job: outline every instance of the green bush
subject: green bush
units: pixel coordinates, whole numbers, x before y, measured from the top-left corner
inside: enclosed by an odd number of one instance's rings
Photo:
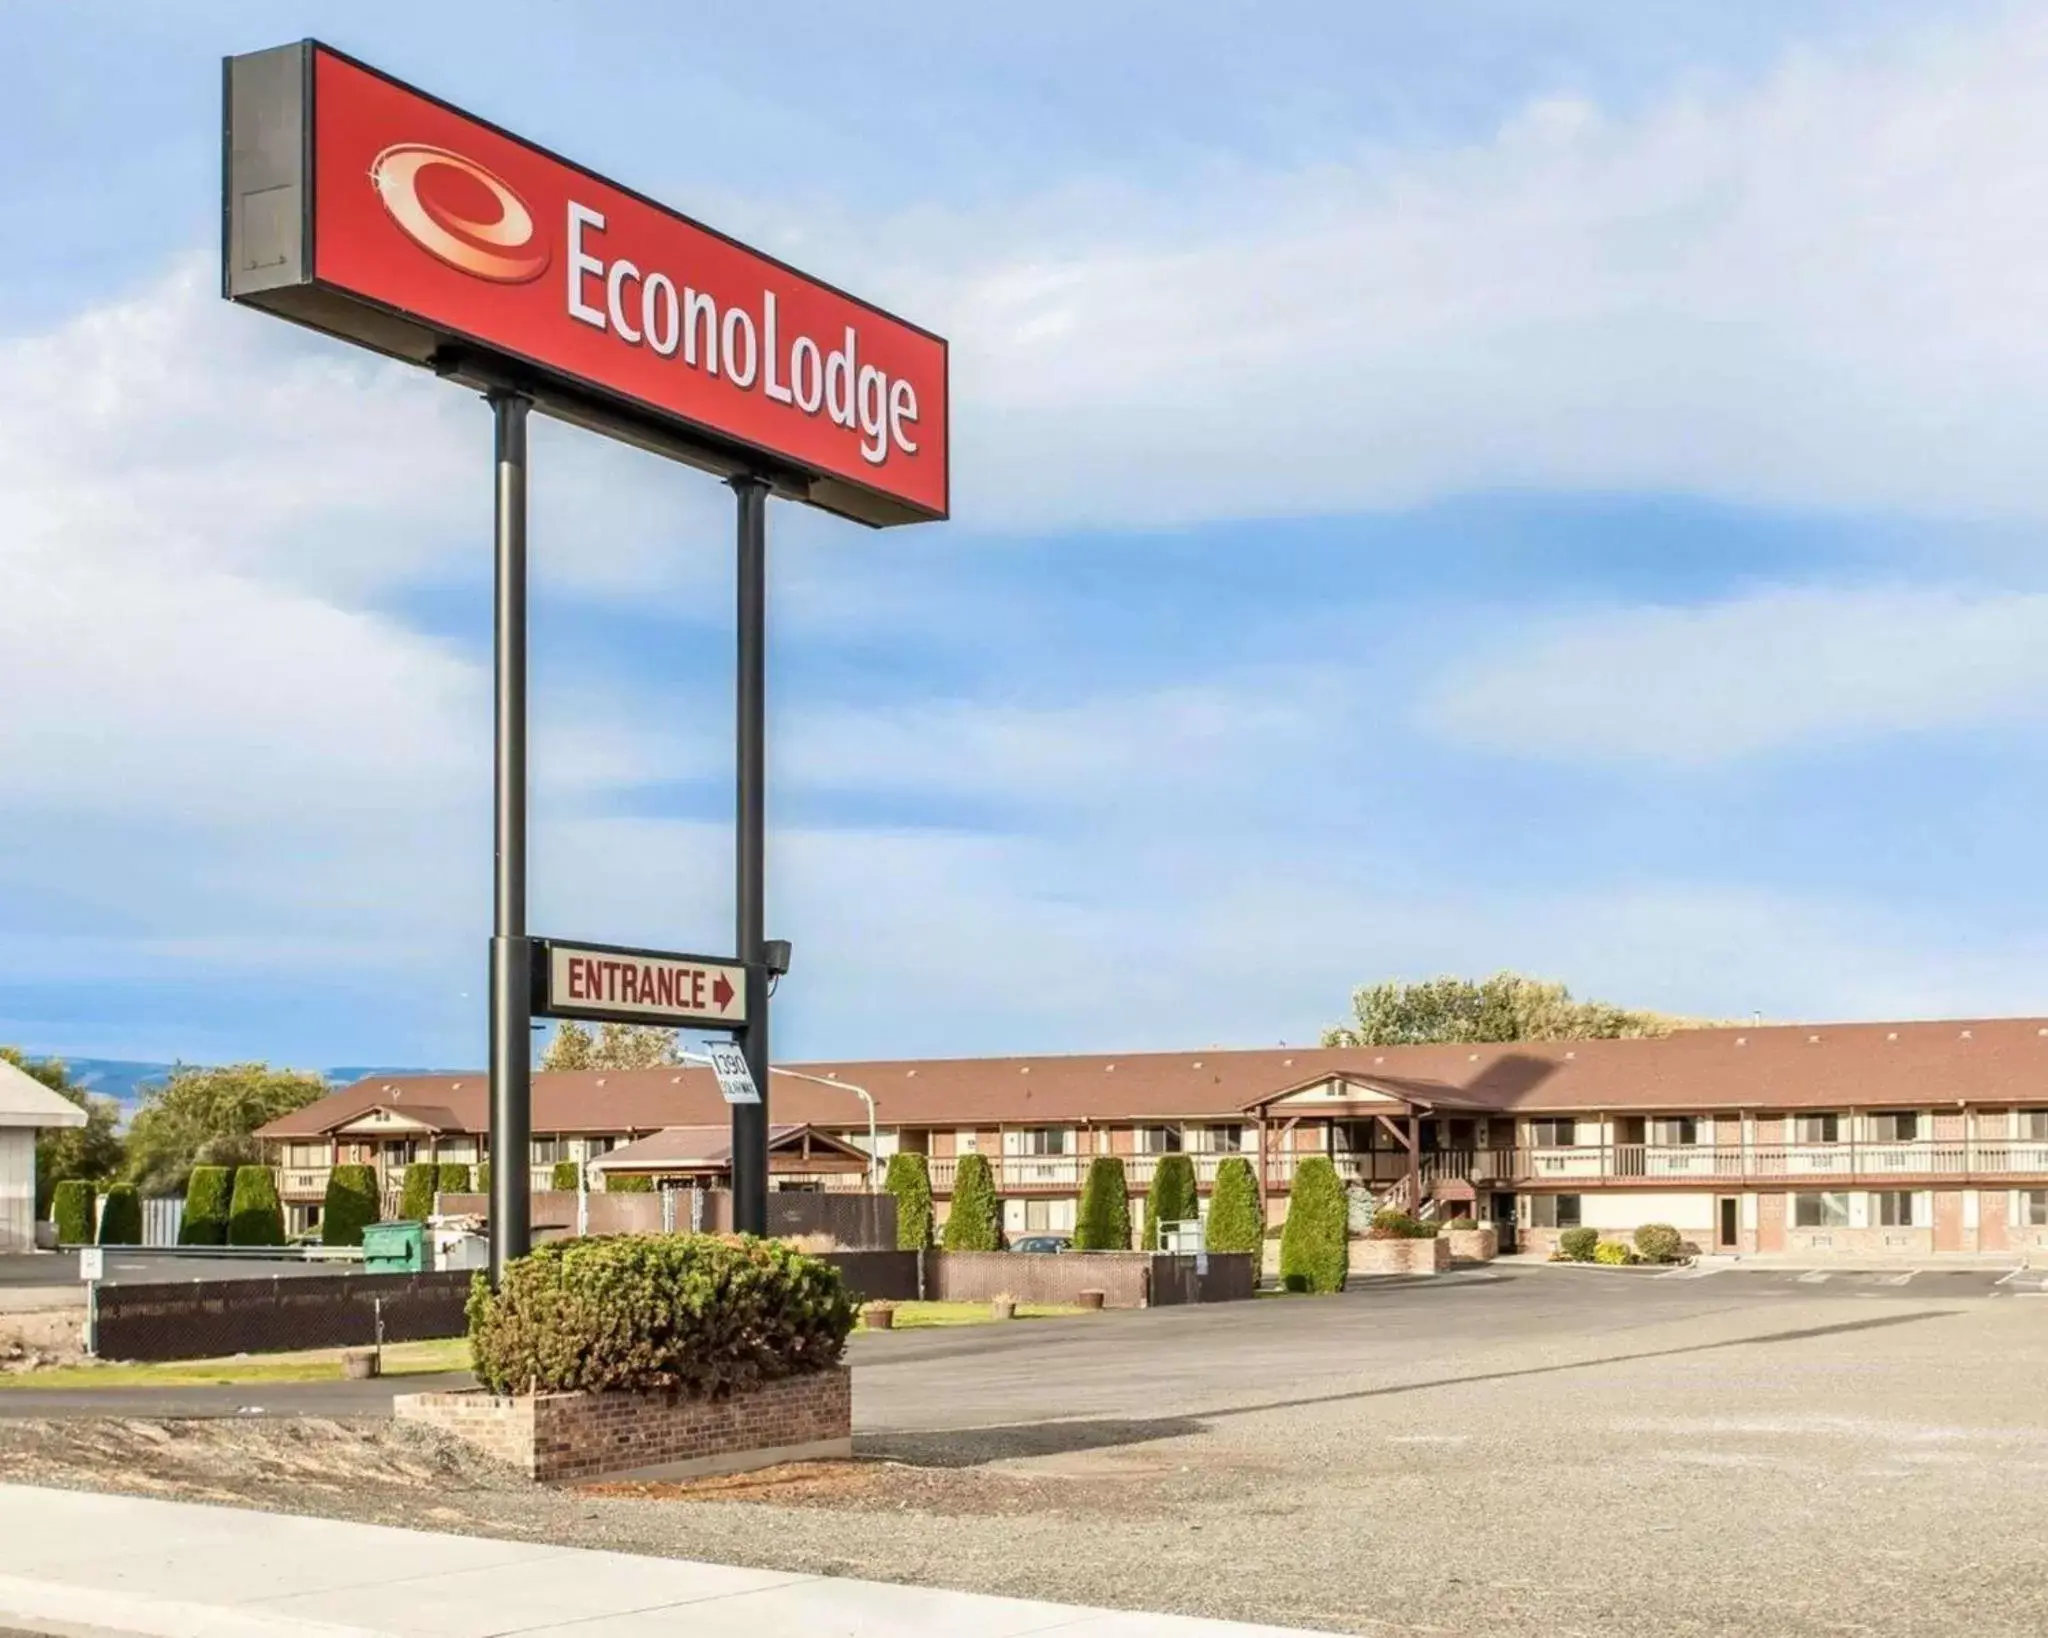
[[[1469,1215],[1460,1215],[1449,1220],[1442,1227],[1447,1231],[1456,1231],[1467,1232],[1475,1230],[1478,1226],[1476,1220]]]
[[[988,1160],[977,1153],[959,1157],[951,1210],[944,1228],[943,1243],[947,1251],[993,1251],[1002,1248],[1000,1209]]]
[[[232,1174],[229,1167],[203,1164],[194,1168],[188,1178],[184,1211],[180,1222],[179,1244],[216,1247],[226,1243],[229,1221]]]
[[[641,1194],[654,1192],[654,1179],[649,1175],[605,1172],[604,1193]]]
[[[582,1187],[583,1164],[575,1161],[565,1160],[554,1162],[551,1175],[551,1186],[554,1190],[564,1192],[579,1192]]]
[[[492,1170],[490,1162],[486,1160],[478,1164],[476,1169],[475,1191],[489,1196],[492,1186]]]
[[[1392,1208],[1379,1210],[1374,1214],[1368,1236],[1374,1240],[1436,1238],[1439,1231],[1438,1225],[1418,1219],[1404,1212]]]
[[[1280,1272],[1287,1289],[1329,1293],[1343,1289],[1348,1271],[1348,1205],[1344,1189],[1332,1163],[1326,1156],[1307,1156],[1297,1167],[1281,1241]]]
[[[922,1250],[932,1244],[934,1208],[928,1161],[924,1154],[911,1152],[899,1152],[890,1157],[884,1184],[886,1191],[894,1197],[897,1208],[897,1249]]]
[[[93,1243],[96,1199],[95,1184],[85,1179],[68,1179],[57,1182],[52,1192],[51,1211],[59,1243],[65,1245],[84,1245]]]
[[[1653,1263],[1670,1263],[1682,1260],[1684,1243],[1681,1235],[1674,1227],[1664,1224],[1649,1224],[1638,1227],[1633,1236],[1635,1250],[1645,1261]]]
[[[471,1168],[467,1163],[444,1162],[439,1164],[437,1179],[437,1192],[444,1194],[464,1194],[472,1192],[472,1177]]]
[[[1149,1251],[1159,1248],[1159,1224],[1193,1221],[1199,1212],[1196,1176],[1191,1159],[1186,1154],[1168,1154],[1159,1157],[1145,1202],[1141,1248]]]
[[[120,1183],[108,1187],[100,1213],[97,1241],[100,1245],[139,1245],[142,1238],[142,1212],[139,1194],[134,1184]]]
[[[510,1264],[496,1294],[480,1274],[473,1283],[468,1309],[472,1365],[479,1382],[496,1393],[678,1390],[694,1397],[720,1397],[758,1383],[831,1367],[840,1360],[857,1311],[835,1268],[775,1241],[694,1235],[644,1235],[570,1239],[546,1245]]]
[[[1243,1156],[1229,1156],[1219,1163],[1212,1191],[1204,1244],[1212,1252],[1260,1254],[1265,1230],[1264,1218],[1253,1168]],[[1260,1269],[1255,1261],[1252,1272],[1256,1280]]]
[[[433,1198],[438,1186],[438,1165],[427,1162],[415,1162],[407,1165],[403,1173],[398,1211],[399,1220],[422,1222],[433,1213]]]
[[[229,1244],[240,1246],[279,1246],[285,1243],[283,1215],[271,1168],[260,1165],[243,1165],[235,1170],[228,1233]]]
[[[1077,1250],[1128,1251],[1131,1247],[1131,1227],[1127,1173],[1122,1159],[1112,1155],[1099,1155],[1092,1160],[1083,1185],[1076,1216],[1073,1244]]]
[[[1619,1242],[1601,1242],[1595,1246],[1593,1253],[1593,1261],[1602,1265],[1617,1266],[1627,1265],[1637,1260],[1630,1248]]]
[[[322,1243],[328,1246],[361,1246],[364,1227],[381,1219],[380,1193],[374,1167],[362,1164],[336,1165],[331,1171],[324,1198],[320,1228]]]
[[[1564,1230],[1559,1236],[1558,1245],[1560,1254],[1567,1260],[1578,1261],[1591,1261],[1599,1242],[1598,1230],[1588,1227],[1577,1227]]]

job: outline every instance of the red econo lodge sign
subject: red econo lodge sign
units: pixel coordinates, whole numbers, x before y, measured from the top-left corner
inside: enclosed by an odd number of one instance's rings
[[[948,510],[947,350],[944,340],[313,42],[228,60],[226,294],[479,384],[530,386],[539,408],[722,471],[758,470],[795,496],[874,524],[945,517]]]

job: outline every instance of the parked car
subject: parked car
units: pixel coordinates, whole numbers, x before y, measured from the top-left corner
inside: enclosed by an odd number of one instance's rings
[[[1072,1244],[1070,1236],[1047,1234],[1029,1234],[1013,1240],[1010,1248],[1013,1252],[1046,1254],[1061,1253],[1071,1250]]]

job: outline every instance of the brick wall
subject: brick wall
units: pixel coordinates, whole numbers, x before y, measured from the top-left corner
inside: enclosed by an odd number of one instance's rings
[[[397,1418],[431,1425],[542,1483],[624,1477],[686,1477],[699,1474],[742,1471],[787,1461],[851,1456],[851,1371],[838,1367],[779,1380],[719,1401],[659,1393],[548,1394],[499,1398],[482,1392],[402,1395],[393,1402]]]
[[[1108,1307],[1140,1307],[1149,1301],[1150,1254],[1100,1252],[1047,1255],[994,1252],[932,1252],[927,1257],[926,1296],[935,1301],[984,1301],[1003,1293],[1026,1303],[1073,1304],[1082,1289],[1102,1289]]]
[[[1448,1240],[1439,1236],[1428,1238],[1375,1240],[1357,1238],[1349,1242],[1348,1272],[1360,1275],[1433,1275],[1451,1266],[1451,1249]]]

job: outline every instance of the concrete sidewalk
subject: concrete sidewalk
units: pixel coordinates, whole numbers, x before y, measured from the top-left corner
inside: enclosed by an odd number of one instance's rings
[[[0,1629],[129,1638],[520,1638],[755,1638],[885,1638],[969,1634],[978,1638],[1057,1632],[1064,1638],[1301,1638],[1301,1631],[1158,1615],[1115,1613],[1030,1601],[424,1532],[138,1498],[0,1485]]]

